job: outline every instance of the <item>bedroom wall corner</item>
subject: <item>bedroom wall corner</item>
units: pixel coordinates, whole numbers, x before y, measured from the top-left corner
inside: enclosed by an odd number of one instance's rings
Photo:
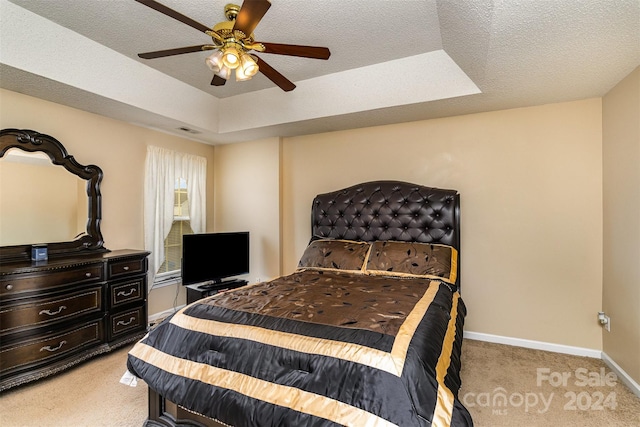
[[[218,232],[229,231],[250,231],[250,273],[245,279],[252,283],[259,279],[266,280],[280,275],[281,254],[280,243],[280,197],[280,164],[281,138],[270,138],[262,140],[215,146],[214,231]]]
[[[620,366],[636,383],[640,382],[640,289],[640,206],[640,68],[639,66],[607,93],[603,98],[603,187],[604,191],[603,214],[603,310],[611,319],[611,331],[602,330],[604,352]]]

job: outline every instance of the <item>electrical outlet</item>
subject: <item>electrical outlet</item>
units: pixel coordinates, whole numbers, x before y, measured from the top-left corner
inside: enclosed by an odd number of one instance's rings
[[[609,316],[604,313],[606,312],[598,312],[598,319],[601,326],[604,326],[607,331],[610,332],[610,323],[611,321]]]

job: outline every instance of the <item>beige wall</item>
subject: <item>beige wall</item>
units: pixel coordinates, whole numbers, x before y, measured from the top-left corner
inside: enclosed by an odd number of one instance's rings
[[[603,99],[603,133],[604,243],[603,310],[611,317],[611,332],[603,331],[603,351],[619,364],[636,382],[640,383],[640,68],[636,68],[633,72],[611,90]]]
[[[283,147],[283,273],[292,271],[310,236],[310,206],[315,194],[334,190],[363,181],[379,179],[398,179],[436,187],[457,189],[461,193],[462,237],[462,293],[469,310],[466,330],[601,350],[602,334],[596,319],[602,300],[602,228],[601,99],[588,100],[299,137],[285,139]]]
[[[209,165],[214,164],[214,147],[174,136],[150,130],[6,90],[0,89],[0,128],[14,128],[31,129],[53,136],[61,142],[80,164],[96,164],[103,170],[104,176],[101,187],[102,201],[102,218],[101,227],[106,247],[113,250],[126,248],[139,249],[144,248],[143,229],[143,196],[144,168],[147,145],[153,145],[206,157]],[[149,313],[156,313],[172,307],[173,303],[183,304],[185,300],[182,287],[168,286],[151,291],[149,298]],[[210,230],[213,226],[213,196],[207,199],[207,225]],[[207,188],[213,189],[213,168],[208,167]],[[178,290],[180,294],[175,298]]]
[[[214,201],[216,222],[214,227],[216,231],[250,231],[250,274],[245,278],[251,282],[273,278],[280,275],[280,176],[279,172],[280,156],[280,142],[279,137],[263,140],[215,147],[215,197]]]

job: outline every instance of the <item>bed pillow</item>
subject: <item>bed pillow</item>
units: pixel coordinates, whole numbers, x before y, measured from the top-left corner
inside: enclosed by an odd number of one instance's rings
[[[311,241],[301,258],[297,268],[307,268],[358,271],[362,271],[370,248],[370,244],[366,242],[360,242],[347,240],[333,239],[321,239]]]
[[[366,273],[388,275],[415,277],[436,278],[454,284],[457,276],[457,250],[450,246],[438,244],[411,242],[387,241],[377,241],[372,244],[366,268]]]

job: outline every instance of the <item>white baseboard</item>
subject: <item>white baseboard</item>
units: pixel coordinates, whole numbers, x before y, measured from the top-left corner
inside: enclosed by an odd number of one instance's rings
[[[464,331],[464,338],[514,346],[565,354],[602,359],[602,351],[594,349],[570,346],[544,342],[524,339],[501,336],[476,332]]]
[[[168,316],[185,307],[185,305],[184,304],[174,308],[168,309],[148,316],[148,324],[152,324]]]
[[[626,384],[636,396],[640,397],[640,385],[632,378],[614,361],[604,352],[602,352],[602,359],[606,365],[608,365],[612,371],[614,371],[619,378]]]

